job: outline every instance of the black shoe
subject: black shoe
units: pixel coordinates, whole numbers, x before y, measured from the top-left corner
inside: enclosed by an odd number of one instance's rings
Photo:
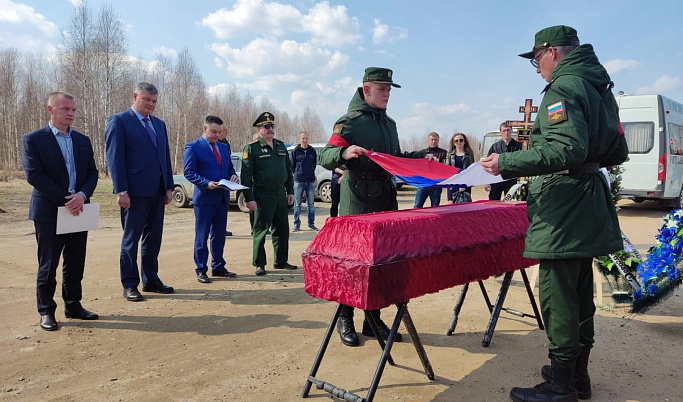
[[[49,314],[41,316],[40,323],[40,327],[44,330],[49,331],[53,331],[58,329],[58,325],[56,320],[53,314]]]
[[[85,320],[96,320],[99,318],[98,314],[89,311],[81,307],[80,310],[73,310],[65,309],[65,318],[71,318]]]
[[[224,277],[233,278],[237,276],[237,274],[233,272],[231,272],[227,270],[223,270],[221,271],[212,271],[211,275],[214,277]]]
[[[197,274],[197,279],[199,283],[203,283],[207,284],[212,282],[210,278],[205,274],[207,273],[201,273]]]
[[[340,338],[343,344],[349,346],[354,347],[359,345],[359,339],[357,334],[355,330],[354,322],[352,317],[339,317],[337,324],[337,330],[340,336]]]
[[[514,387],[510,393],[511,400],[519,402],[543,402],[547,401],[560,402],[574,402],[578,401],[578,395],[574,385],[575,360],[569,361],[561,361],[551,357],[551,365],[552,379],[531,388],[526,388]]]
[[[144,299],[140,292],[138,291],[136,287],[131,287],[133,288],[124,288],[124,290],[123,294],[125,299],[129,301],[137,302],[139,301],[143,301]]]
[[[576,360],[574,376],[574,387],[577,391],[578,398],[584,400],[591,399],[592,393],[591,383],[587,368],[589,362],[590,348],[582,347]],[[546,365],[542,367],[541,373],[543,378],[544,379],[549,381],[553,379],[553,371],[551,365]]]
[[[390,328],[380,319],[376,319],[376,323],[380,334],[385,341],[387,340],[390,332]],[[375,334],[374,334],[370,325],[367,320],[364,320],[362,334],[369,337],[375,338]],[[402,342],[402,337],[401,333],[397,332],[393,342]]]
[[[262,276],[266,274],[265,268],[262,266],[258,266],[255,271],[255,275],[260,276]]]
[[[226,231],[226,232],[225,236],[228,237],[233,236],[233,233],[229,231]]]
[[[276,263],[272,266],[276,269],[283,269],[294,270],[298,269],[298,267],[294,265],[288,264],[290,263],[280,264]]]
[[[161,281],[158,281],[158,282],[151,283],[153,282],[148,282],[147,284],[143,284],[142,290],[145,292],[152,292],[164,294],[169,294],[174,293],[174,288],[169,286],[164,285]]]

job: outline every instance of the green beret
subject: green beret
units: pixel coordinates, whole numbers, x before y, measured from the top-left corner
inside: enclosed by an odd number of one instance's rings
[[[259,116],[253,124],[254,127],[259,127],[267,123],[275,124],[274,123],[274,117],[272,113],[266,112],[261,113]]]
[[[575,45],[579,45],[580,43],[576,30],[571,27],[563,25],[558,25],[543,29],[536,33],[534,46],[530,52],[519,54],[519,57],[530,59],[534,59],[536,49],[558,46]]]
[[[365,71],[363,82],[369,82],[384,83],[392,85],[394,87],[400,88],[401,86],[393,82],[392,75],[393,75],[393,71],[389,69],[376,67],[367,67]]]

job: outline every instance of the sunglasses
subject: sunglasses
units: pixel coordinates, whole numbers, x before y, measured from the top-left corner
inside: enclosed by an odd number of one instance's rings
[[[457,143],[463,143],[464,141],[464,139],[456,139],[452,142]]]
[[[275,128],[275,125],[270,123],[268,123],[261,126],[264,128],[267,129]]]

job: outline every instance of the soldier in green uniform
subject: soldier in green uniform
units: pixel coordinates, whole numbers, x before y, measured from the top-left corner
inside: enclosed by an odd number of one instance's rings
[[[552,26],[536,33],[533,50],[519,56],[531,59],[531,63],[548,83],[544,90],[545,94],[531,133],[531,149],[524,151],[491,155],[480,163],[487,171],[508,178],[539,175],[530,185],[527,203],[529,223],[523,256],[540,259],[539,296],[549,342],[550,365],[542,368],[542,375],[547,381],[533,388],[513,388],[509,396],[516,401],[572,401],[591,398],[591,387],[587,369],[590,350],[594,342],[592,257],[614,252],[622,248],[619,224],[607,181],[598,167],[622,164],[629,154],[618,118],[618,108],[611,90],[613,83],[589,44],[580,45],[576,30],[566,26]]]
[[[249,188],[244,193],[248,209],[254,211],[253,238],[253,257],[252,264],[256,267],[255,274],[259,276],[265,275],[266,256],[265,249],[265,238],[270,230],[275,255],[273,268],[294,270],[298,268],[288,263],[288,243],[289,237],[288,206],[294,202],[293,189],[293,179],[289,155],[283,142],[274,138],[274,117],[272,113],[263,112],[253,124],[258,130],[258,138],[252,141],[244,148],[241,175],[241,183]]]
[[[402,153],[400,149],[396,122],[385,113],[392,86],[400,88],[392,79],[392,70],[383,68],[369,67],[365,71],[362,87],[358,89],[350,103],[347,113],[336,122],[331,138],[325,148],[321,151],[320,160],[322,166],[330,170],[345,164],[347,169],[344,173],[345,179],[341,181],[339,211],[340,216],[395,210],[398,209],[396,190],[391,180],[391,175],[364,155],[368,150],[385,153],[392,155],[417,158],[426,156],[425,152]],[[354,309],[348,305],[343,307],[337,326],[342,343],[349,346],[358,346],[359,342],[353,321]],[[388,338],[389,328],[380,320],[380,310],[372,310],[373,316],[384,339]],[[362,333],[367,336],[375,336],[365,320]],[[401,335],[397,334],[395,341],[401,341]]]

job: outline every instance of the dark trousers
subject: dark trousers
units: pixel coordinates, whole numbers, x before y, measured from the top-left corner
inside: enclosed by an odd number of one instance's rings
[[[541,311],[549,340],[549,352],[551,356],[561,360],[573,360],[579,353],[580,349],[584,347],[591,348],[594,341],[594,327],[593,318],[595,311],[595,307],[593,299],[593,281],[592,258],[582,258],[580,259],[548,260],[540,260],[539,277],[539,297]]]
[[[340,312],[340,317],[348,318],[353,319],[354,315],[354,307],[349,306],[347,305],[341,304],[342,308]],[[375,319],[377,321],[381,320],[380,315],[380,310],[370,310],[370,311]]]
[[[163,228],[165,196],[161,191],[150,197],[130,197],[131,204],[129,209],[121,208],[121,220],[123,228],[123,233],[121,245],[120,266],[121,281],[124,288],[137,287],[140,282],[137,260],[138,243],[143,239],[140,247],[141,261],[141,272],[143,284],[159,281],[158,272],[158,255],[161,247]]]
[[[56,288],[56,272],[60,259],[63,253],[62,280],[62,298],[65,303],[65,309],[76,310],[81,307],[80,303],[82,296],[81,281],[83,277],[88,232],[81,232],[56,235],[56,222],[34,222],[35,232],[38,247],[37,251],[38,267],[36,291],[37,297],[37,308],[40,315],[54,315],[57,306],[54,300],[54,295]]]
[[[224,201],[215,205],[194,205],[195,222],[194,260],[197,274],[206,273],[208,269],[208,260],[209,248],[211,251],[211,267],[213,272],[225,270],[225,263],[223,256],[228,208],[228,204]]]
[[[507,193],[514,184],[516,184],[516,180],[510,180],[502,182],[496,183],[491,184],[491,189],[489,193],[489,200],[501,200],[502,195]]]
[[[274,250],[274,264],[283,265],[288,262],[288,250],[289,228],[288,212],[286,196],[284,189],[278,191],[266,191],[254,189],[254,195],[257,205],[257,209],[254,215],[254,222],[252,230],[253,236],[253,258],[252,262],[254,266],[266,266],[265,242],[267,233],[271,232],[271,237]]]
[[[331,183],[331,197],[332,201],[330,209],[330,217],[338,217],[338,211],[340,199],[340,184],[333,180]]]

